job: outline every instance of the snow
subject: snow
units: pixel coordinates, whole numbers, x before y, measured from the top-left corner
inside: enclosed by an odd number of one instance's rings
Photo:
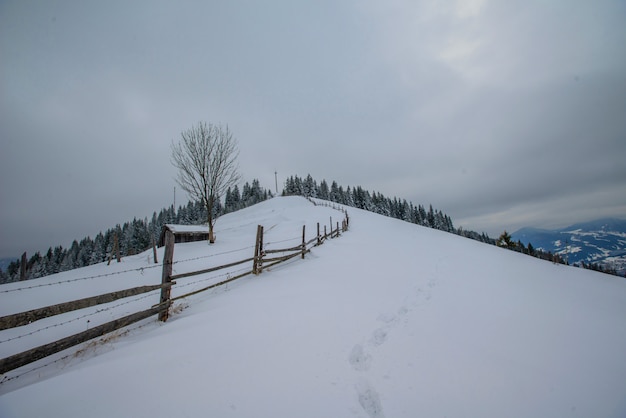
[[[582,251],[582,247],[578,246],[570,246],[568,250],[569,253],[577,253]]]
[[[188,225],[170,224],[165,225],[174,233],[190,232],[194,232],[209,233],[209,228],[205,225]]]
[[[151,416],[156,417],[312,417],[329,416],[380,417],[503,417],[626,417],[626,279],[547,262],[485,244],[348,207],[350,231],[313,249],[305,260],[295,259],[256,276],[248,276],[223,287],[184,299],[164,325],[151,318],[108,341],[80,346],[7,374],[0,388],[0,417],[54,416],[73,417]],[[175,245],[175,273],[223,264],[252,256],[257,223],[265,226],[265,248],[289,247],[301,241],[302,224],[306,224],[307,240],[314,236],[317,222],[328,225],[342,219],[342,212],[295,197],[276,198],[220,218],[215,228],[219,239],[212,247],[202,242]],[[103,264],[32,281],[0,286],[1,290],[125,271],[118,274],[0,294],[0,315],[47,304],[160,281],[160,268],[133,270],[150,266],[148,252],[109,265]],[[111,315],[147,308],[158,301],[157,291],[145,299],[95,315],[92,322],[105,321]],[[179,280],[172,294],[182,294],[219,280],[218,273]],[[33,334],[46,342],[76,332],[69,327],[86,327],[84,319]],[[2,358],[38,343],[19,338],[0,344]],[[53,324],[85,314],[81,312],[51,319]],[[64,359],[29,373],[24,372],[60,358]],[[0,342],[9,336],[8,331],[0,331]],[[17,328],[19,335],[31,328]]]

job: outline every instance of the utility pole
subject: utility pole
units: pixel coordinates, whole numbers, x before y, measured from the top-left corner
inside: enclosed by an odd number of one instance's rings
[[[277,171],[275,171],[275,178],[276,190],[276,194],[278,197],[278,193],[277,178]]]
[[[174,211],[175,209],[176,211],[176,205],[175,201],[176,197],[176,187],[174,186],[173,202]]]

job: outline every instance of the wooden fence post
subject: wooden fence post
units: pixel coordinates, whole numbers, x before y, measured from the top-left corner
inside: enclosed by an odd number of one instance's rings
[[[165,248],[164,253],[162,275],[162,285],[170,284],[171,282],[173,257],[174,252],[175,238],[174,233],[167,227],[165,231],[164,242]],[[163,286],[161,290],[160,303],[162,305],[170,302],[171,286]],[[167,321],[169,314],[169,309],[163,309],[159,314],[158,319],[163,322]]]
[[[330,237],[332,240],[333,236],[333,230],[332,215],[330,218]]]
[[[156,244],[153,233],[152,235],[151,233],[152,242],[153,252],[154,263],[157,264],[158,264],[157,253]]]
[[[317,226],[317,245],[319,246],[321,244],[320,231],[320,225],[318,221]]]
[[[256,237],[255,250],[253,262],[253,267],[252,271],[256,276],[262,272],[262,264],[263,242],[263,226],[258,224],[257,229],[257,233]]]
[[[302,254],[301,256],[303,260],[305,257],[306,248],[305,231],[305,226],[307,225],[303,225],[302,230]]]
[[[340,233],[339,224],[338,220],[336,223],[337,227],[336,237],[339,237]]]

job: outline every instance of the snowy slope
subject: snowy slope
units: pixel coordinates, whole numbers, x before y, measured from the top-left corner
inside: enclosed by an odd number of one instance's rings
[[[248,276],[221,289],[193,296],[163,325],[151,319],[117,339],[0,385],[0,417],[127,417],[417,417],[626,417],[626,280],[586,270],[557,265],[431,229],[349,208],[351,231],[314,249],[305,260],[294,260],[255,277]],[[281,247],[291,239],[297,242],[303,221],[312,238],[315,222],[327,223],[330,216],[341,220],[340,211],[313,205],[300,197],[276,198],[220,219],[217,226],[218,242],[210,248],[205,243],[177,244],[174,259],[192,259],[212,251],[216,255],[175,265],[179,272],[250,256],[256,224],[264,224],[270,246]],[[160,269],[149,269],[142,274],[128,273],[89,280],[91,287],[105,290],[116,281],[156,283]],[[37,306],[45,299],[58,300],[57,288],[78,285],[72,296],[86,292],[87,284],[72,283],[35,288]],[[25,292],[0,293],[0,310],[5,314],[26,303]],[[148,253],[129,258],[118,269],[148,265]],[[102,264],[66,274],[84,275],[109,272]],[[40,280],[62,280],[65,275]]]

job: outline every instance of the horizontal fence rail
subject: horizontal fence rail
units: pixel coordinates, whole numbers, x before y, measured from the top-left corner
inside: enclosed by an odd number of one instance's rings
[[[45,318],[95,306],[153,291],[161,290],[159,303],[148,309],[128,315],[53,342],[0,359],[0,375],[82,343],[114,331],[155,315],[164,322],[169,318],[169,309],[174,301],[215,288],[252,274],[259,275],[264,270],[297,257],[303,258],[313,247],[321,245],[328,239],[339,237],[341,232],[345,232],[348,228],[349,219],[346,210],[331,206],[344,214],[341,226],[338,221],[334,227],[332,217],[330,221],[330,232],[324,226],[322,235],[320,223],[317,224],[317,234],[307,241],[305,225],[302,229],[301,244],[287,248],[263,250],[263,225],[258,225],[255,243],[254,256],[222,265],[185,273],[173,274],[172,266],[185,260],[174,261],[175,232],[165,228],[163,240],[165,247],[164,251],[160,284],[141,286],[48,306],[6,316],[0,317],[0,331],[20,327]],[[171,291],[177,280],[199,275],[211,273],[252,262],[251,268],[222,274],[226,279],[172,298]],[[206,279],[202,279],[192,284],[221,277],[219,275]],[[332,206],[324,203],[310,200],[315,205]],[[88,278],[104,277],[110,274],[103,274]],[[268,253],[279,256],[268,257]],[[23,289],[40,287],[35,285]],[[11,338],[3,341],[9,341],[20,337]],[[190,284],[181,284],[182,288]],[[143,268],[136,270],[143,272]],[[196,259],[211,257],[205,256]]]
[[[96,296],[49,306],[11,315],[0,317],[0,330],[8,329],[29,324],[38,320],[89,307],[112,302],[119,299],[130,297],[160,289],[164,285],[154,285],[150,286],[142,286],[124,290],[112,292]]]
[[[231,267],[252,261],[253,257],[246,259],[242,260],[219,266],[206,269],[202,270],[184,273],[173,275],[171,277],[172,280],[189,277],[193,276],[212,272]]]
[[[221,286],[238,279],[246,276],[252,274],[252,271],[248,271],[246,272],[227,279],[211,285],[205,287],[174,298],[171,298],[171,301],[175,301],[190,296],[212,289]]]
[[[6,358],[0,359],[0,374],[2,374],[64,350],[114,331],[154,315],[169,308],[169,304],[155,307],[126,316],[79,333],[56,341]]]

